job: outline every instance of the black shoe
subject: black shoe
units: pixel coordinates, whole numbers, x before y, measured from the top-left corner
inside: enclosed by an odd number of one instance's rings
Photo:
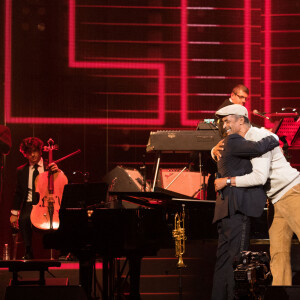
[[[22,260],[29,260],[33,259],[33,254],[31,253],[25,253],[25,254],[22,258]]]

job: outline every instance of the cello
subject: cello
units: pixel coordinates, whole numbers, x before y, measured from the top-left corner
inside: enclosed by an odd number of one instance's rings
[[[39,202],[35,205],[32,206],[32,210],[30,216],[31,222],[36,228],[44,230],[56,230],[59,226],[59,211],[64,187],[68,182],[67,178],[62,171],[53,173],[49,170],[38,175],[35,180],[35,189],[36,193],[39,193]],[[57,150],[57,145],[54,145],[54,141],[50,138],[48,141],[48,146],[44,146],[44,151],[48,151],[49,164],[54,163],[53,158],[53,150]]]

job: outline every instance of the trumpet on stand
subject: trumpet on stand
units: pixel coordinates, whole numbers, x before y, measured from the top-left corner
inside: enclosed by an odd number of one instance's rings
[[[177,213],[175,214],[174,223],[174,230],[172,231],[172,235],[175,241],[175,256],[178,257],[177,267],[179,270],[179,296],[181,300],[182,298],[182,284],[181,269],[186,267],[186,266],[183,261],[183,255],[185,252],[185,242],[187,238],[185,234],[185,227],[184,223],[185,215],[185,206],[186,205],[182,204],[182,213]]]

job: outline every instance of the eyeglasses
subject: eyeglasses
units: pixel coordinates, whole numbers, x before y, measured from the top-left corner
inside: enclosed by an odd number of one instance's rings
[[[238,93],[233,93],[240,99],[245,99],[245,100],[249,97],[247,97],[240,95],[236,94]]]

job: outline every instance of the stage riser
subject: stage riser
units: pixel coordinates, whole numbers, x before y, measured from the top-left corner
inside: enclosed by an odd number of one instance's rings
[[[166,300],[178,299],[178,295],[173,295],[178,293],[179,283],[179,272],[176,267],[178,259],[174,256],[174,248],[162,249],[158,252],[158,257],[147,257],[143,259],[141,271],[141,284],[140,288],[142,300]],[[183,257],[184,262],[187,264],[187,268],[182,269],[182,287],[183,293],[187,293],[202,299],[209,299],[210,297],[217,244],[216,241],[188,241],[186,251]],[[50,269],[50,272],[57,278],[68,278],[69,285],[79,285],[78,269]],[[296,285],[300,284],[300,244],[292,244],[293,283]],[[8,285],[12,275],[8,270],[0,269],[0,300],[4,299],[5,290]],[[269,246],[266,242],[265,244],[251,244],[251,251],[269,251]],[[24,279],[31,278],[38,278],[39,272],[19,272],[20,276]],[[97,268],[97,278],[101,283],[102,274],[102,270]],[[193,296],[185,295],[184,300],[193,299]],[[44,277],[53,278],[50,274],[46,272]],[[66,268],[71,264],[63,263],[63,267]],[[120,260],[123,264],[124,259]],[[162,293],[168,293],[166,296]]]
[[[77,300],[88,300],[82,287],[76,286],[10,286],[6,289],[5,300],[14,300],[18,299],[27,300],[54,300],[52,299],[59,300],[64,300],[68,299]]]

